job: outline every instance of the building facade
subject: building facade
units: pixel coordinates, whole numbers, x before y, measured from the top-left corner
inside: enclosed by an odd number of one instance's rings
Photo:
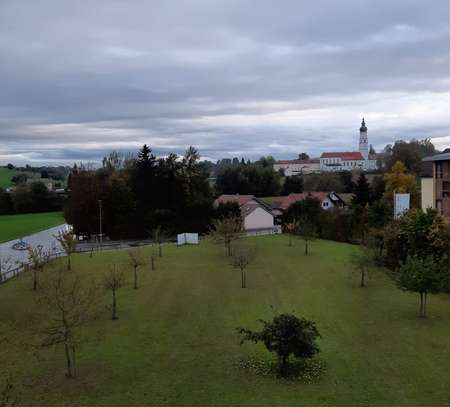
[[[275,172],[283,171],[285,176],[301,175],[305,174],[318,173],[320,172],[320,159],[312,159],[310,160],[283,160],[275,161],[273,167]]]
[[[424,158],[424,162],[432,162],[432,178],[426,177],[422,177],[422,207],[424,210],[430,207],[437,210],[438,213],[446,217],[450,217],[450,149],[447,149],[444,153],[429,157]]]

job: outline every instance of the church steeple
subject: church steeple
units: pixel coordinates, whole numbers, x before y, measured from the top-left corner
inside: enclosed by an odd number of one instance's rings
[[[368,142],[367,129],[364,118],[362,118],[362,120],[360,130],[359,146],[359,150],[365,160],[368,160],[369,156],[369,147]]]

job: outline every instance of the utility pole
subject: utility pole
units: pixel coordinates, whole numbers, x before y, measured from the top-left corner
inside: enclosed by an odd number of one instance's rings
[[[100,249],[103,241],[102,236],[102,200],[98,200],[99,206],[99,225],[100,243]]]

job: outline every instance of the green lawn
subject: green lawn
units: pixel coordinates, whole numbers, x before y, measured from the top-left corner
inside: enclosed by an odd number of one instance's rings
[[[4,167],[0,167],[0,188],[6,188],[12,185],[11,178],[18,173],[17,172],[17,171],[13,169],[14,170],[10,170]]]
[[[0,215],[0,242],[11,240],[44,230],[64,223],[65,222],[61,212],[50,212],[46,213],[27,214],[11,215]]]
[[[91,322],[85,333],[92,339],[80,350],[79,377],[74,380],[65,379],[62,349],[50,350],[35,358],[33,349],[18,345],[27,339],[28,318],[37,307],[33,298],[30,276],[26,275],[0,286],[0,332],[3,325],[8,340],[0,348],[0,374],[10,372],[21,394],[23,405],[120,407],[125,406],[242,406],[251,407],[326,406],[433,407],[450,406],[450,299],[448,295],[432,296],[429,305],[429,319],[417,319],[417,299],[415,295],[399,291],[381,270],[370,279],[366,288],[359,288],[357,278],[349,273],[347,262],[354,246],[326,241],[313,241],[311,257],[303,256],[301,242],[290,248],[284,235],[253,238],[258,247],[259,258],[248,272],[247,289],[240,289],[240,273],[230,268],[222,246],[204,242],[198,247],[164,247],[164,256],[157,264],[157,270],[151,272],[148,266],[140,273],[141,287],[133,291],[131,284],[132,269],[127,268],[129,284],[118,291],[119,321],[109,321],[109,295],[99,288],[103,301],[97,321]],[[327,366],[320,381],[310,384],[287,382],[242,371],[235,365],[240,359],[250,357],[265,359],[271,358],[262,345],[245,344],[241,347],[234,330],[237,326],[258,327],[257,319],[273,317],[273,308],[277,312],[291,312],[315,320],[322,335],[319,357]],[[89,283],[99,277],[108,264],[124,262],[127,252],[96,252],[91,259],[88,254],[74,256],[73,265]]]

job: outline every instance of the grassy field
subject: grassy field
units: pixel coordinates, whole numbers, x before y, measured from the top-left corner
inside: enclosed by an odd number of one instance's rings
[[[450,405],[450,296],[431,296],[428,320],[417,319],[417,300],[416,295],[400,292],[381,271],[374,274],[366,288],[359,288],[357,278],[349,273],[348,257],[355,248],[349,245],[324,241],[313,241],[311,257],[302,256],[302,244],[296,241],[294,247],[288,247],[284,235],[253,238],[260,255],[248,272],[247,289],[240,289],[240,273],[230,268],[222,246],[204,242],[198,247],[164,247],[164,258],[157,260],[157,270],[151,271],[147,265],[140,273],[141,288],[133,291],[131,283],[132,271],[125,264],[129,284],[118,291],[119,321],[109,321],[109,294],[98,288],[103,301],[98,318],[87,327],[85,333],[92,340],[85,344],[79,355],[79,378],[72,380],[64,378],[64,363],[62,349],[50,350],[34,358],[32,348],[24,348],[18,345],[27,335],[28,316],[37,310],[29,276],[25,275],[0,287],[0,332],[3,326],[8,341],[0,347],[0,375],[10,372],[25,405],[44,406],[241,406],[256,407],[323,406],[438,407]],[[236,326],[259,327],[257,320],[271,318],[275,312],[292,312],[316,321],[322,335],[319,358],[327,367],[319,381],[312,383],[288,382],[239,369],[236,365],[240,359],[252,358],[267,360],[272,358],[262,345],[245,344],[241,346],[234,330]],[[72,265],[88,281],[97,280],[108,264],[125,262],[126,251],[74,256]]]
[[[61,212],[50,212],[46,213],[27,214],[11,215],[0,215],[0,242],[11,240],[44,230],[64,223],[65,222]]]
[[[10,170],[4,167],[0,167],[0,188],[6,188],[12,185],[11,178],[18,173],[17,172],[17,171],[13,169],[14,170]]]

